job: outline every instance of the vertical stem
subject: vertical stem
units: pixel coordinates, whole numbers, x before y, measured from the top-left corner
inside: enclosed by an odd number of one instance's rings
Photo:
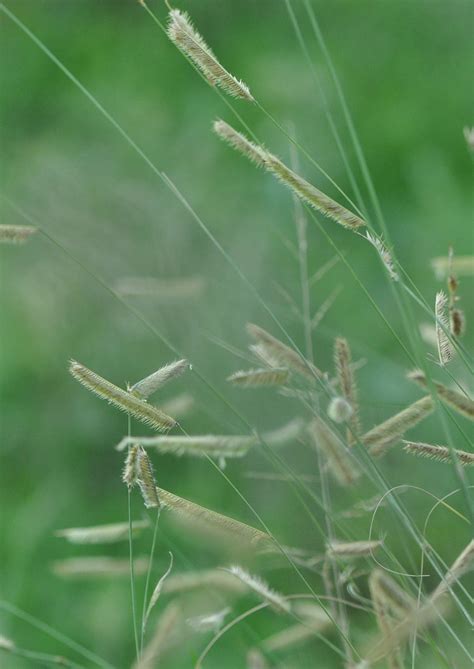
[[[141,629],[140,650],[143,651],[145,629],[146,621],[145,619],[147,607],[148,593],[155,548],[158,530],[161,507],[158,507],[154,528],[153,537],[146,579],[143,604],[141,624]]]
[[[132,615],[137,661],[140,656],[140,652],[138,640],[137,621],[136,611],[135,584],[133,549],[133,530],[132,525],[131,502],[131,488],[128,486],[128,512],[129,534],[129,548],[130,570],[131,599],[132,603]],[[130,438],[131,430],[131,421],[130,414],[128,414],[128,435]]]

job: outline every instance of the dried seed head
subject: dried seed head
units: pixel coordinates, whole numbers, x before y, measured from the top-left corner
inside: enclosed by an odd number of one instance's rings
[[[259,166],[263,166],[265,162],[266,150],[251,141],[241,133],[237,131],[231,126],[222,120],[219,119],[214,122],[213,127],[215,133],[232,147],[248,158],[252,162]]]
[[[68,528],[56,531],[55,536],[64,538],[72,544],[92,544],[113,543],[129,539],[129,522],[122,523],[118,523],[88,527]],[[148,521],[134,521],[132,525],[132,533],[137,534],[148,526]]]
[[[399,413],[373,428],[361,437],[361,441],[368,447],[370,447],[370,454],[374,456],[381,456],[403,436],[407,430],[413,427],[433,412],[434,408],[434,403],[431,396],[426,396],[415,402]]]
[[[140,421],[149,425],[159,431],[165,431],[170,429],[176,425],[176,421],[158,409],[139,399],[130,393],[123,390],[72,359],[69,370],[73,377],[77,380],[89,390],[101,398],[106,400],[120,410],[126,412]]]
[[[347,441],[348,445],[352,445],[360,434],[361,428],[358,413],[359,409],[358,404],[358,394],[352,362],[352,357],[350,347],[348,341],[344,338],[339,337],[335,339],[334,350],[334,359],[340,390],[343,396],[349,404],[353,411],[350,421],[349,429],[347,431]]]
[[[289,168],[273,154],[267,152],[265,159],[265,167],[272,173],[299,198],[311,207],[345,227],[351,229],[356,229],[361,226],[365,226],[365,221],[323,193]]]
[[[469,419],[474,421],[474,401],[457,391],[450,389],[439,382],[433,381],[432,384],[434,386],[439,397],[443,402]],[[428,388],[428,385],[425,374],[419,370],[414,370],[407,374],[408,378],[424,388]]]
[[[128,559],[114,558],[106,556],[90,556],[78,558],[71,558],[60,561],[53,562],[52,566],[52,570],[55,575],[65,578],[113,578],[117,576],[126,576],[130,574],[130,563]],[[137,576],[146,573],[149,562],[148,558],[141,557],[134,560],[134,571]]]
[[[354,483],[359,474],[357,468],[349,450],[344,445],[337,435],[319,418],[315,418],[309,425],[309,434],[316,449],[324,454],[330,468],[336,479],[343,485],[350,485]]]
[[[352,407],[346,399],[342,397],[335,397],[331,399],[327,412],[329,417],[333,421],[337,423],[343,423],[348,421],[352,416],[354,412]]]
[[[230,607],[227,607],[215,612],[192,617],[187,619],[186,622],[191,628],[198,632],[203,633],[210,631],[216,633],[223,625],[226,617],[231,611]]]
[[[408,453],[428,458],[442,462],[449,463],[454,461],[449,448],[442,446],[418,442],[404,441],[404,450]],[[474,466],[474,453],[467,452],[453,448],[455,456],[462,466]]]
[[[231,96],[244,99],[250,101],[254,100],[247,86],[228,72],[219,62],[200,34],[195,30],[187,13],[174,9],[170,11],[167,33],[170,39],[198,68],[205,77],[212,85],[216,85]]]
[[[393,281],[399,281],[399,276],[397,271],[396,271],[392,256],[384,244],[381,239],[373,235],[367,231],[366,233],[366,237],[371,244],[375,247],[389,275]]]
[[[312,380],[316,377],[322,377],[322,372],[308,361],[292,348],[288,346],[260,327],[251,323],[247,323],[247,331],[252,338],[254,338],[263,351],[268,360],[274,360],[278,365],[287,367]]]
[[[229,382],[242,387],[275,386],[285,385],[287,383],[289,376],[289,370],[286,368],[274,368],[270,369],[254,369],[236,372],[227,378]]]
[[[449,321],[446,312],[448,304],[448,299],[446,295],[443,291],[439,291],[436,296],[435,304],[436,326],[436,332],[439,360],[441,365],[445,365],[451,361],[455,352],[451,342],[446,334],[446,330],[449,331]]]
[[[26,241],[38,230],[34,227],[28,226],[4,225],[0,225],[0,243],[5,243],[18,244]]]
[[[374,551],[375,551],[383,545],[383,540],[374,540],[370,541],[343,542],[333,541],[327,545],[327,554],[333,557],[344,559],[348,559],[360,557],[370,557]]]
[[[190,366],[188,360],[182,359],[173,362],[164,366],[135,384],[130,388],[130,392],[142,399],[145,399],[149,397],[170,380],[179,376],[185,372]]]
[[[402,618],[409,612],[415,610],[417,605],[416,601],[399,586],[397,582],[382,569],[375,569],[371,574],[369,578],[370,589],[373,597],[375,596],[378,600],[382,602]]]
[[[430,597],[430,601],[434,602],[450,590],[455,583],[463,576],[474,568],[474,540],[471,541],[458,556],[440,583]]]
[[[154,476],[152,464],[144,448],[139,446],[138,453],[137,467],[138,471],[138,484],[140,488],[145,505],[147,508],[160,507],[160,501],[157,493],[156,482]]]
[[[122,480],[128,487],[130,490],[138,481],[138,468],[137,464],[138,458],[138,451],[139,447],[138,444],[134,444],[129,448],[125,462],[122,478]]]
[[[458,337],[462,336],[465,331],[465,317],[464,313],[461,309],[457,308],[450,309],[450,331],[453,336]]]
[[[131,444],[139,444],[144,447],[155,448],[161,453],[172,453],[177,456],[188,455],[198,457],[208,455],[214,457],[243,457],[251,447],[257,444],[258,440],[255,436],[213,435],[201,435],[199,436],[170,436],[148,437],[124,437],[116,447],[116,450],[122,450]]]
[[[291,608],[290,604],[281,594],[274,591],[260,578],[252,575],[240,567],[235,565],[230,567],[227,571],[235,576],[258,595],[261,599],[265,601],[274,609],[279,612],[289,612]]]

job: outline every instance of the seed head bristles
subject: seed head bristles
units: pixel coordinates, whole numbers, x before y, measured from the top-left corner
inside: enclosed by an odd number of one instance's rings
[[[445,331],[445,330],[449,330],[449,320],[446,311],[448,304],[448,299],[446,295],[443,291],[439,291],[436,295],[435,307],[436,323],[436,334],[439,360],[441,365],[445,365],[451,361],[455,352],[453,347]]]
[[[230,607],[226,607],[213,613],[196,616],[187,619],[186,622],[191,628],[198,632],[203,633],[210,631],[216,633],[223,626],[226,616],[230,613],[231,609]]]
[[[395,268],[392,256],[388,250],[385,246],[381,239],[373,235],[367,231],[366,236],[367,240],[375,247],[389,275],[393,281],[399,281],[399,275]]]
[[[231,96],[251,101],[255,100],[246,85],[232,75],[220,64],[211,50],[199,33],[194,28],[188,14],[179,10],[174,9],[169,12],[169,20],[167,32],[170,39],[199,69],[206,78],[212,85],[216,85]]]
[[[176,425],[176,421],[172,418],[157,408],[139,399],[130,393],[125,391],[111,383],[72,359],[69,370],[73,377],[88,389],[120,410],[129,414],[138,420],[150,426],[159,431],[166,431],[172,428]]]
[[[129,525],[128,521],[123,523],[118,523],[88,527],[68,528],[59,530],[55,532],[55,536],[64,538],[72,544],[94,544],[113,543],[128,540]],[[132,527],[133,534],[138,534],[145,528],[149,526],[148,521],[134,521]]]
[[[240,545],[246,545],[250,548],[266,548],[275,545],[272,538],[266,533],[234,519],[210,510],[160,488],[157,490],[162,506],[191,522],[194,528],[197,524],[200,529],[207,530],[213,534],[223,535],[226,539],[233,539]]]
[[[213,123],[213,129],[216,134],[233,148],[248,158],[252,162],[259,166],[264,166],[266,151],[260,146],[247,139],[243,134],[237,131],[231,126],[222,120],[218,119]]]
[[[29,239],[38,230],[34,227],[30,226],[0,225],[0,243],[9,243],[16,244],[23,243]]]
[[[282,650],[301,643],[311,638],[314,638],[314,634],[322,632],[331,626],[332,622],[328,616],[321,607],[307,603],[301,602],[297,602],[293,604],[292,609],[297,617],[304,620],[304,623],[297,624],[289,626],[265,639],[260,644],[263,649],[269,653]]]
[[[461,309],[457,308],[452,308],[449,313],[450,325],[450,330],[451,334],[455,337],[460,337],[464,335],[466,327],[465,321],[465,317],[464,313]]]
[[[182,616],[181,606],[175,601],[171,601],[166,607],[158,620],[152,637],[144,649],[142,654],[133,665],[131,669],[156,669],[162,665],[161,661],[177,641],[178,633]]]
[[[312,380],[316,377],[322,377],[322,372],[291,348],[260,327],[249,322],[246,327],[249,334],[260,345],[265,349],[270,359],[276,360],[280,366],[287,367]]]
[[[265,168],[277,177],[276,178],[289,188],[294,194],[311,207],[345,227],[354,230],[361,226],[365,226],[365,221],[323,193],[289,168],[273,154],[267,152],[265,158]]]
[[[232,436],[204,435],[202,436],[170,436],[148,437],[124,437],[116,447],[116,450],[122,450],[131,444],[140,443],[141,446],[155,448],[161,453],[172,453],[177,456],[188,455],[199,457],[207,455],[214,457],[243,457],[251,447],[259,443],[255,436]]]
[[[362,557],[369,557],[379,548],[384,545],[382,540],[374,540],[372,541],[365,541],[345,542],[333,541],[327,545],[327,555],[342,559]]]
[[[460,554],[450,568],[440,583],[430,597],[430,601],[433,602],[437,601],[441,596],[448,592],[455,583],[463,576],[474,568],[474,540],[471,541]]]
[[[440,280],[446,277],[450,270],[456,273],[457,276],[470,276],[474,275],[474,255],[468,256],[454,256],[450,262],[449,256],[441,257],[436,257],[432,259],[431,264],[436,276],[436,278]]]
[[[168,594],[184,593],[198,589],[214,589],[218,591],[222,590],[230,593],[241,594],[247,591],[246,586],[229,574],[221,569],[210,569],[187,572],[170,576],[163,585],[162,592]]]
[[[359,409],[357,395],[358,395],[354,372],[353,372],[351,351],[347,340],[343,338],[336,338],[334,346],[334,358],[340,391],[351,407],[353,411],[353,413],[349,420],[350,429],[347,430],[347,439],[348,445],[352,445],[356,437],[360,435],[361,429],[358,414]]]
[[[124,468],[122,476],[122,480],[128,487],[130,489],[136,485],[138,481],[138,469],[137,465],[138,457],[138,444],[133,444],[129,449],[125,461]]]
[[[399,586],[397,582],[382,569],[375,569],[371,574],[369,579],[371,590],[378,600],[382,602],[402,619],[410,612],[415,610],[417,606],[417,602]]]
[[[372,429],[361,437],[361,441],[370,449],[370,454],[376,457],[384,455],[390,447],[394,445],[409,429],[413,427],[433,412],[434,408],[434,402],[430,396],[425,396],[412,404],[397,414]]]
[[[169,302],[179,300],[195,298],[202,294],[205,286],[204,278],[198,276],[170,279],[162,279],[151,277],[124,277],[117,280],[114,287],[116,292],[123,296],[149,296],[160,301]]]
[[[347,449],[339,438],[327,425],[321,418],[316,418],[309,424],[309,433],[313,443],[317,450],[323,453],[331,471],[334,475],[341,485],[350,485],[354,483],[358,477],[359,473],[348,448]]]
[[[144,623],[144,627],[148,620],[150,614],[152,610],[157,603],[163,589],[164,582],[165,582],[171,571],[173,566],[173,554],[169,551],[170,561],[169,566],[165,573],[161,576],[156,585],[152,594],[145,616]]]
[[[289,370],[285,368],[273,368],[271,369],[254,369],[236,372],[227,378],[228,382],[244,387],[273,386],[285,385],[289,378]]]
[[[130,388],[130,392],[141,399],[146,399],[156,392],[160,388],[170,380],[179,376],[191,367],[186,359],[180,359],[164,366],[145,378],[136,383]]]
[[[138,484],[140,488],[144,502],[146,508],[160,508],[160,501],[157,492],[156,484],[154,476],[152,464],[144,448],[140,446],[138,452],[137,468],[138,470]]]
[[[407,453],[428,458],[445,463],[449,463],[453,461],[450,448],[442,446],[419,442],[414,442],[404,441],[404,449]],[[466,467],[474,465],[474,453],[464,451],[456,449],[454,451],[460,464]]]
[[[250,589],[256,593],[261,599],[269,604],[275,611],[282,613],[289,613],[291,609],[290,603],[284,599],[282,595],[274,591],[259,577],[252,575],[240,567],[233,564],[227,571],[232,574],[245,584]]]
[[[471,420],[474,420],[474,401],[462,394],[454,390],[451,390],[441,383],[434,381],[433,384],[439,397],[444,403]],[[423,388],[427,388],[428,386],[425,374],[419,370],[413,370],[407,374],[407,378],[413,381]]]
[[[330,419],[338,424],[346,422],[352,417],[353,413],[353,408],[345,398],[341,397],[334,397],[330,401],[327,412]]]
[[[110,578],[118,576],[129,576],[130,572],[130,563],[128,559],[113,558],[106,556],[89,556],[91,557],[72,558],[54,562],[52,564],[53,573],[58,576],[66,578],[91,578],[102,577]],[[141,575],[146,573],[149,561],[148,558],[143,557],[134,559],[134,571],[135,575]]]

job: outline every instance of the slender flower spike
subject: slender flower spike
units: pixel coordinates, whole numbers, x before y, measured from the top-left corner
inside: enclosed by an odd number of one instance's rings
[[[138,481],[138,450],[139,448],[138,444],[134,444],[129,448],[125,462],[122,478],[122,480],[128,487],[130,490]]]
[[[170,380],[184,373],[190,366],[187,360],[181,359],[164,366],[145,378],[136,383],[130,388],[130,392],[141,399],[146,399]]]
[[[276,386],[284,385],[288,381],[289,375],[289,370],[286,368],[273,368],[271,369],[254,369],[236,372],[227,378],[227,381],[233,384],[243,387]]]
[[[159,431],[167,431],[176,425],[176,421],[172,418],[157,408],[137,398],[137,397],[113,384],[72,359],[69,370],[73,377],[77,380],[89,390],[101,398],[106,400],[120,410],[129,414],[144,423]]]
[[[351,229],[356,229],[367,224],[362,219],[323,193],[311,184],[290,169],[274,155],[267,153],[265,163],[266,168],[271,172],[285,185],[292,190],[295,195],[309,205],[309,206],[335,221],[344,227]]]
[[[392,257],[390,253],[382,241],[377,237],[372,235],[367,230],[366,235],[367,240],[375,247],[390,277],[394,281],[399,281],[399,276],[397,271],[396,271]]]
[[[228,570],[228,571],[242,581],[250,589],[254,591],[262,600],[267,602],[273,609],[279,612],[289,612],[291,607],[289,602],[285,600],[281,594],[274,591],[261,579],[259,577],[252,575],[240,567],[233,564]]]
[[[231,96],[251,101],[255,100],[246,85],[228,72],[219,62],[200,34],[195,30],[187,13],[174,9],[169,12],[169,20],[167,32],[169,38],[198,68],[210,83],[219,87]]]
[[[160,507],[160,503],[157,491],[152,465],[147,453],[143,447],[139,447],[137,464],[138,474],[138,483],[143,497],[144,503],[147,508]]]
[[[214,131],[219,137],[233,148],[245,156],[252,162],[259,166],[263,166],[265,163],[266,151],[260,146],[253,143],[246,137],[224,121],[219,119],[214,122],[213,127]]]
[[[414,442],[404,441],[404,450],[408,453],[432,459],[441,462],[448,463],[453,461],[451,450],[447,447],[419,442]],[[454,449],[455,456],[463,466],[474,466],[474,453]]]
[[[434,380],[432,383],[439,397],[443,402],[469,419],[474,421],[474,401],[465,395],[455,390],[450,389],[441,383]],[[425,374],[421,371],[416,369],[408,373],[407,377],[423,388],[429,388]]]

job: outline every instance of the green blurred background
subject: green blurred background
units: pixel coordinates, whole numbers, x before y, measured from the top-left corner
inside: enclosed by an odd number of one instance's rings
[[[129,666],[133,657],[128,578],[77,582],[58,579],[51,571],[51,561],[105,551],[70,546],[52,535],[57,528],[126,520],[126,493],[120,479],[122,460],[113,448],[126,431],[126,418],[79,387],[66,371],[72,357],[120,385],[138,380],[175,356],[127,304],[167,338],[224,397],[225,403],[192,373],[163,390],[164,400],[186,391],[195,397],[195,409],[180,422],[189,433],[242,433],[246,429],[227,401],[258,429],[274,429],[302,411],[297,403],[269,392],[234,389],[224,379],[245,364],[214,340],[245,350],[247,320],[279,333],[252,293],[169,190],[70,81],[9,19],[2,14],[1,112],[2,116],[2,192],[17,208],[2,200],[2,223],[25,224],[18,207],[41,225],[51,239],[38,235],[23,247],[1,247],[1,536],[0,551],[1,597],[76,639],[120,668]],[[461,131],[472,120],[472,4],[463,0],[313,0],[313,5],[344,88],[399,259],[429,303],[440,286],[430,267],[431,257],[445,254],[450,243],[458,254],[472,253],[471,159]],[[281,287],[299,302],[299,268],[287,244],[296,244],[292,201],[286,190],[219,142],[209,128],[217,116],[234,123],[232,114],[133,0],[11,0],[5,3],[103,104],[159,168],[165,171],[301,347],[304,332],[281,294]],[[352,198],[350,184],[326,118],[323,104],[282,0],[194,1],[181,3],[224,64],[247,83],[262,105],[283,125],[294,124],[299,141]],[[369,361],[359,373],[362,414],[367,429],[421,394],[403,378],[411,362],[341,262],[311,289],[313,311],[339,286],[343,289],[313,339],[317,365],[330,371],[334,335],[349,338],[355,357]],[[274,471],[259,450],[240,462],[230,463],[226,471],[284,544],[303,546],[318,553],[323,547],[285,483],[248,479],[248,471]],[[254,525],[256,520],[231,488],[206,461],[154,457],[159,485]],[[322,222],[402,339],[408,341],[388,283],[372,247],[327,220]],[[170,302],[154,296],[117,299],[105,288],[124,276],[201,277],[206,288],[195,298]],[[381,464],[391,484],[407,483],[424,487],[439,497],[459,486],[450,468],[408,459],[397,448]],[[209,656],[207,667],[245,667],[245,648],[283,624],[270,614],[260,614],[251,627],[235,628]],[[336,93],[301,1],[292,2],[352,166],[356,165]],[[435,513],[428,537],[445,561],[451,563],[470,536],[465,524],[446,510]],[[226,564],[229,558],[183,536],[164,518],[163,529],[179,547],[175,569]],[[27,624],[0,610],[0,633],[13,638],[19,646],[45,652],[68,654],[65,648]],[[288,161],[289,141],[257,107],[231,102],[267,146]],[[338,658],[321,643],[313,642],[284,656],[288,667],[312,667],[316,651],[322,667],[340,666]],[[309,261],[313,272],[335,253],[313,222],[308,222]],[[281,453],[296,471],[317,474],[313,455],[295,443]],[[188,668],[210,637],[203,634],[163,666]],[[302,591],[302,584],[282,565],[264,575],[286,593]],[[403,562],[397,521],[386,511],[376,523]],[[409,491],[403,499],[420,525],[433,502],[426,495]],[[355,493],[333,489],[336,510],[378,491],[369,483]],[[439,418],[433,417],[411,433],[426,441],[442,441]],[[301,154],[301,172],[334,197],[332,187]],[[460,669],[466,660],[445,630],[438,637]],[[356,640],[363,640],[372,623],[366,615],[356,614]],[[466,277],[459,288],[469,323],[474,315],[469,307],[470,280]],[[161,539],[155,578],[167,563],[166,541]],[[438,666],[430,648],[422,650],[418,666]],[[353,522],[362,539],[368,532],[369,516]],[[127,557],[127,544],[112,546],[107,554]],[[3,655],[1,667],[31,666]],[[453,373],[467,384],[461,363],[454,363]],[[148,534],[136,550],[146,554],[151,539]],[[139,496],[134,499],[136,518],[143,514]],[[164,21],[164,3],[151,5]],[[462,637],[466,632],[458,618],[451,619]],[[421,310],[413,309],[418,323],[428,320]],[[453,496],[452,505],[464,511],[462,498]],[[471,427],[458,419],[467,436]],[[416,545],[406,540],[418,560]]]

